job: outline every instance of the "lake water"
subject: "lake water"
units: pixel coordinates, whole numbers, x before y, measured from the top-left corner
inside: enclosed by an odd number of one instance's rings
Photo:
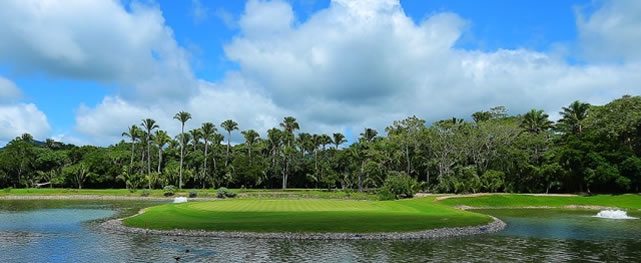
[[[478,211],[498,216],[509,225],[504,231],[495,234],[430,240],[396,241],[298,241],[172,237],[106,233],[96,226],[96,220],[132,213],[151,203],[133,202],[41,201],[0,201],[0,262],[176,262],[175,258],[180,257],[180,262],[440,262],[511,262],[515,261],[544,262],[583,261],[589,262],[616,261],[634,262],[641,259],[641,220],[613,220],[594,218],[595,211],[540,209]],[[640,211],[633,211],[630,215],[640,217]]]

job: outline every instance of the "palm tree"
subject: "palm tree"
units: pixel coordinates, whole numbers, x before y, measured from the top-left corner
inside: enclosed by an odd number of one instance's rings
[[[361,141],[370,142],[374,140],[378,134],[379,133],[375,130],[371,128],[367,128],[360,134],[361,138]]]
[[[181,122],[180,151],[181,149],[180,153],[179,184],[179,189],[182,189],[182,175],[183,171],[184,151],[184,131],[185,123],[192,118],[190,113],[183,111],[179,111],[173,118]]]
[[[522,122],[520,126],[528,132],[537,134],[547,130],[552,127],[552,122],[548,118],[549,116],[542,110],[533,109],[525,114],[523,118]]]
[[[294,136],[293,132],[300,129],[300,127],[297,121],[294,117],[288,116],[290,117],[285,117],[283,121],[280,125],[284,130],[290,137],[287,145],[291,145],[291,139],[292,141]]]
[[[293,152],[291,148],[291,143],[295,138],[294,131],[300,129],[300,127],[298,123],[294,117],[289,116],[284,118],[283,122],[279,124],[284,130],[287,137],[287,148],[285,152],[290,154],[285,154],[286,157],[285,162],[285,168],[283,171],[283,176],[282,189],[286,189],[287,185],[287,181],[289,169],[289,156]]]
[[[344,135],[340,133],[333,133],[333,143],[335,147],[336,150],[338,150],[339,146],[344,143],[347,142]]]
[[[227,143],[225,166],[227,166],[228,165],[230,148],[231,147],[230,142],[231,136],[231,132],[234,130],[238,130],[238,123],[237,123],[230,119],[229,119],[227,120],[226,120],[221,123],[221,127],[228,132]]]
[[[121,136],[130,138],[131,142],[131,156],[129,169],[129,173],[131,173],[131,170],[133,166],[135,151],[135,143],[138,138],[139,138],[140,130],[138,126],[134,125],[132,125],[128,130],[127,132],[123,132]]]
[[[253,146],[254,144],[260,136],[255,130],[251,129],[249,130],[243,131],[240,133],[244,136],[245,142],[247,145],[248,156],[250,164],[252,164],[252,156]]]
[[[163,149],[166,144],[170,142],[171,138],[167,133],[168,132],[161,130],[157,130],[153,138],[154,142],[158,148],[159,152],[158,153],[158,164],[157,171],[160,175],[161,169]]]
[[[325,134],[321,134],[323,135],[320,135],[319,142],[322,147],[322,150],[325,151],[327,145],[332,143],[332,138]]]
[[[141,125],[146,131],[147,161],[147,173],[150,174],[151,172],[151,160],[150,153],[151,137],[152,131],[158,128],[160,128],[159,127],[153,119],[147,118],[148,119],[143,119]]]
[[[590,106],[590,104],[581,102],[577,100],[572,103],[567,107],[562,107],[563,111],[559,112],[562,117],[559,121],[565,128],[574,134],[578,134],[582,133],[583,127],[582,121],[587,117]]]
[[[201,134],[203,138],[205,146],[204,147],[204,157],[203,174],[204,178],[208,178],[207,162],[208,158],[208,143],[212,136],[216,133],[216,129],[213,123],[209,122],[206,122],[202,124],[201,130]]]
[[[189,131],[189,132],[193,146],[194,153],[196,150],[197,152],[197,147],[202,137],[202,131],[199,129],[193,129]]]

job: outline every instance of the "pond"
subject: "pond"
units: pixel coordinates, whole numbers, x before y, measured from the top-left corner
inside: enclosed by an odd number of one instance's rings
[[[41,201],[0,201],[0,262],[175,262],[179,256],[181,262],[415,262],[471,261],[476,262],[521,261],[635,261],[641,258],[641,220],[617,220],[594,218],[595,211],[543,209],[481,210],[477,212],[491,214],[504,220],[509,226],[503,231],[495,234],[430,240],[388,241],[306,241],[227,239],[153,236],[106,233],[97,226],[97,220],[134,213],[138,209],[155,204],[147,202]],[[635,210],[629,214],[638,217],[641,213]]]

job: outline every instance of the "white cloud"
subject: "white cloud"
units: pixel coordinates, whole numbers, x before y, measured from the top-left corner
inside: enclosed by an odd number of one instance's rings
[[[204,122],[212,122],[223,132],[218,125],[223,121],[230,118],[236,121],[244,129],[252,128],[263,132],[272,127],[277,126],[285,112],[273,105],[271,101],[258,93],[247,83],[236,76],[229,76],[226,82],[221,84],[214,84],[204,81],[199,84],[197,94],[184,103],[174,103],[147,105],[133,103],[118,97],[106,97],[96,108],[81,107],[76,118],[76,130],[87,137],[87,142],[101,144],[107,144],[115,142],[121,139],[120,134],[133,124],[139,124],[143,118],[154,118],[161,128],[175,135],[179,133],[180,125],[178,121],[173,119],[174,114],[179,111],[186,111],[191,113],[192,119],[185,124],[187,129],[197,128]],[[239,141],[241,137],[237,132],[234,140]]]
[[[604,61],[628,61],[633,60],[638,62],[641,58],[641,48],[639,48],[641,41],[641,1],[635,0],[611,0],[609,1],[598,1],[599,6],[597,10],[590,14],[584,14],[581,10],[577,10],[577,25],[584,54],[589,60]]]
[[[0,77],[0,103],[14,100],[20,97],[21,96],[21,92],[20,91],[17,87],[12,81],[1,76]]]
[[[50,128],[45,114],[42,112],[33,104],[18,103],[18,104],[0,105],[0,141],[8,141],[24,133],[29,133],[37,139],[42,139],[48,135]]]
[[[311,123],[315,126],[345,127],[359,130],[364,126],[382,128],[393,120],[414,114],[432,120],[453,116],[467,117],[470,113],[497,105],[506,105],[516,114],[534,107],[555,111],[576,98],[594,102],[603,102],[626,93],[638,92],[639,74],[635,73],[641,68],[637,62],[623,65],[572,65],[552,55],[524,49],[487,52],[460,49],[453,47],[468,23],[454,13],[437,13],[418,23],[405,15],[398,1],[368,1],[336,0],[326,9],[318,12],[305,22],[294,23],[289,7],[281,2],[250,1],[241,20],[241,33],[225,49],[229,58],[240,65],[240,74],[248,80],[260,84],[278,106],[293,112],[306,123]],[[279,13],[281,19],[266,25],[264,19],[266,13]]]
[[[0,2],[0,34],[3,38],[0,42],[0,61],[7,61],[13,69],[19,71],[39,73],[43,72],[58,77],[97,81],[122,87],[122,94],[132,99],[146,100],[169,97],[173,99],[187,98],[193,90],[195,81],[185,52],[175,41],[172,30],[166,26],[162,13],[158,7],[146,5],[133,1],[127,10],[119,1],[53,0],[46,1],[34,0],[8,0]]]
[[[15,101],[22,95],[20,89],[10,80],[0,76],[0,144],[3,144],[12,139],[24,133],[29,133],[37,139],[42,139],[48,135],[50,128],[46,115],[38,109],[36,105],[29,103],[20,103]]]
[[[356,135],[364,127],[382,128],[394,121],[413,114],[431,121],[454,116],[467,118],[472,112],[503,104],[513,113],[521,113],[535,106],[553,112],[576,99],[600,104],[627,93],[639,94],[641,79],[641,61],[632,55],[623,63],[578,65],[569,63],[555,54],[523,49],[490,51],[468,50],[454,47],[469,23],[453,13],[436,13],[417,23],[405,14],[398,0],[334,0],[328,8],[316,12],[304,21],[298,21],[290,5],[283,1],[247,1],[245,11],[238,22],[239,32],[224,48],[227,58],[238,64],[239,69],[214,82],[195,79],[182,48],[178,47],[158,8],[135,4],[128,12],[116,2],[104,3],[100,14],[81,11],[84,2],[72,2],[74,14],[79,13],[89,22],[79,23],[78,15],[65,15],[65,11],[47,12],[52,9],[45,5],[43,16],[27,24],[27,34],[14,43],[0,44],[0,57],[18,56],[24,60],[18,67],[43,69],[53,74],[102,80],[107,79],[123,85],[121,93],[105,97],[97,106],[81,106],[76,117],[76,130],[88,143],[113,144],[127,127],[149,117],[156,119],[162,128],[176,135],[180,124],[171,118],[179,109],[191,112],[194,118],[187,126],[193,129],[208,120],[217,124],[226,119],[236,119],[242,129],[255,129],[263,133],[289,115],[297,117],[303,130],[315,132],[353,131]],[[589,19],[579,18],[580,30],[588,33],[589,24],[610,13],[598,9]],[[592,34],[604,42],[615,41],[619,35]],[[18,8],[18,15],[33,17],[34,11]],[[7,2],[19,7],[35,3],[31,2]],[[15,27],[0,24],[0,34]],[[102,34],[109,34],[111,40],[101,43]],[[627,54],[633,54],[637,49],[631,47]],[[129,86],[136,92],[127,92]],[[5,50],[18,50],[12,54]]]

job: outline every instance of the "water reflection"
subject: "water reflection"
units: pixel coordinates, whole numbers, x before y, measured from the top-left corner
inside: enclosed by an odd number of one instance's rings
[[[113,216],[116,211],[132,211],[149,204],[115,203],[84,203],[24,205],[0,204],[0,262],[173,262],[179,257],[181,262],[442,262],[447,261],[470,262],[525,261],[559,262],[566,261],[634,261],[641,257],[641,237],[639,220],[631,220],[622,225],[606,221],[594,221],[590,211],[531,211],[499,210],[487,211],[507,221],[509,226],[506,230],[498,234],[433,240],[383,241],[327,241],[319,240],[301,241],[199,238],[136,235],[107,233],[89,220]]]

